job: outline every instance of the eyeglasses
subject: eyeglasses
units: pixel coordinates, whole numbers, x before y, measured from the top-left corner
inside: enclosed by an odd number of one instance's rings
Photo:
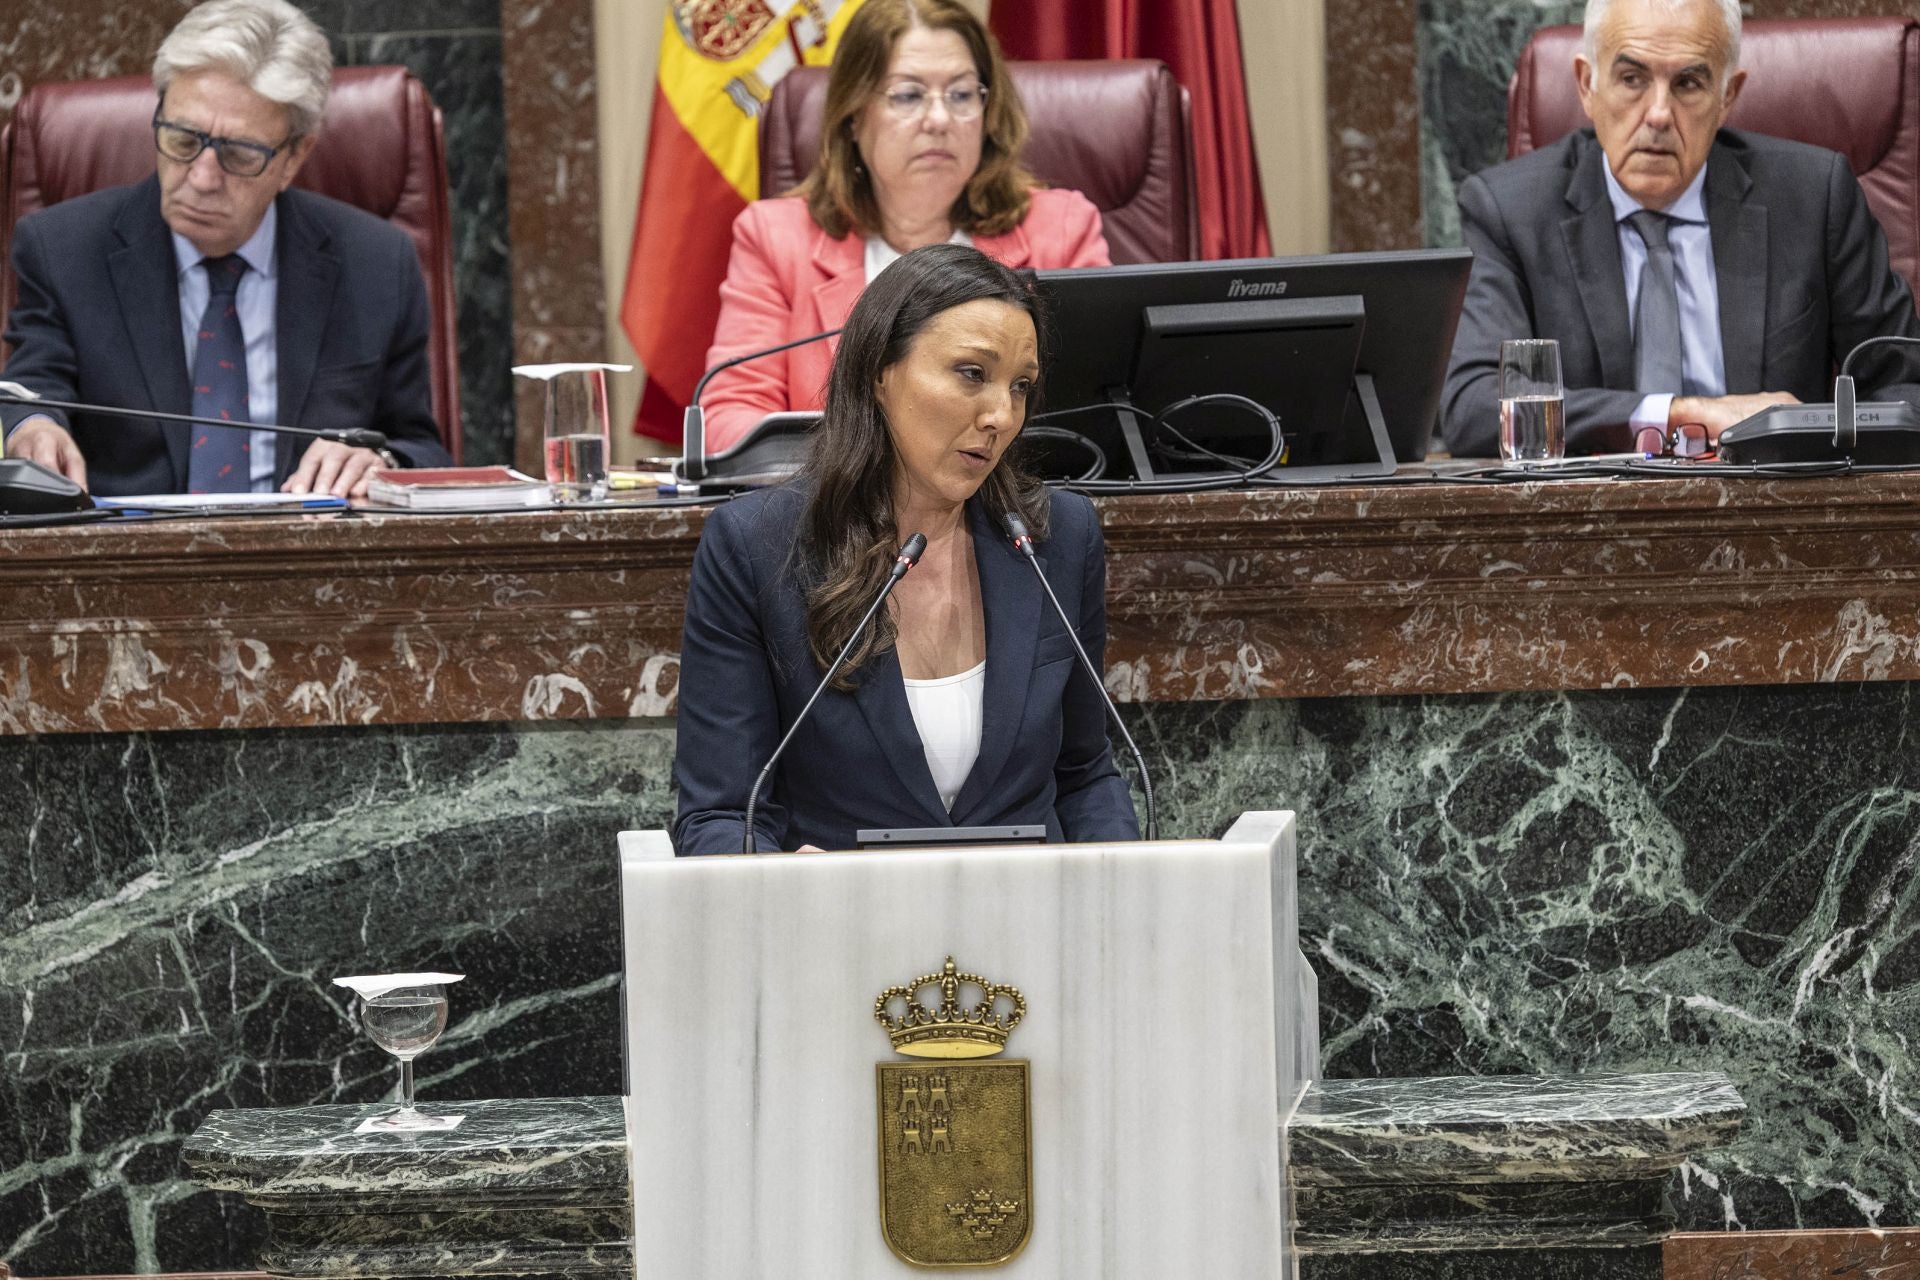
[[[1712,452],[1713,448],[1705,425],[1697,423],[1682,423],[1665,432],[1653,426],[1639,428],[1635,434],[1635,451],[1651,456],[1670,456],[1678,458],[1700,458]]]
[[[926,87],[915,84],[904,84],[888,90],[882,95],[892,116],[899,121],[917,120],[925,115],[934,96]],[[940,96],[944,101],[948,115],[955,121],[969,121],[979,118],[984,112],[988,89],[982,85],[949,86]]]
[[[162,119],[157,106],[152,123],[157,148],[160,154],[181,164],[192,164],[206,148],[213,148],[220,167],[226,172],[237,177],[250,178],[260,176],[275,156],[295,139],[292,134],[280,144],[272,147],[253,142],[216,136]]]

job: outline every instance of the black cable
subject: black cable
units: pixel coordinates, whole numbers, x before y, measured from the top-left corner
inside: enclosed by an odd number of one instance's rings
[[[1033,441],[1052,441],[1077,446],[1087,451],[1091,459],[1089,467],[1077,480],[1084,481],[1097,479],[1105,473],[1109,464],[1106,452],[1092,439],[1080,433],[1048,425],[1034,425],[1030,422],[1021,432],[1019,439],[1023,445]]]
[[[1867,339],[1856,345],[1842,361],[1838,376],[1849,376],[1853,360],[1862,352],[1877,345],[1897,345],[1920,346],[1920,338],[1897,335],[1885,335]]]
[[[1176,475],[1146,480],[1092,480],[1051,483],[1056,487],[1089,495],[1181,493],[1237,488],[1254,481],[1279,466],[1286,454],[1286,441],[1277,417],[1264,406],[1247,397],[1231,393],[1210,393],[1186,398],[1168,405],[1148,420],[1149,431],[1167,431],[1192,447],[1193,442],[1168,424],[1167,419],[1187,409],[1208,404],[1227,404],[1251,412],[1265,421],[1270,431],[1271,451],[1259,462],[1225,474]],[[1141,412],[1135,405],[1107,404],[1081,406],[1041,416],[1050,417],[1103,408]]]

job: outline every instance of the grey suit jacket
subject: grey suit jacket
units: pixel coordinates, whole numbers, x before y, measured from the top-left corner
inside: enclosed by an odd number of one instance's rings
[[[1603,153],[1590,128],[1468,179],[1458,192],[1464,238],[1476,256],[1443,394],[1441,433],[1456,457],[1497,454],[1499,348],[1505,339],[1534,337],[1558,339],[1567,391],[1567,446],[1570,453],[1629,449],[1628,417],[1638,403],[1629,316],[1615,222],[1605,186]],[[1733,394],[1787,391],[1806,401],[1831,400],[1831,380],[1840,359],[1864,338],[1885,334],[1920,335],[1911,291],[1889,265],[1887,242],[1843,156],[1819,147],[1722,129],[1709,156],[1704,192],[1712,238],[1727,392]],[[1920,400],[1920,359],[1900,348],[1880,348],[1855,363],[1862,398]]]
[[[276,306],[279,422],[309,428],[373,427],[387,434],[394,454],[413,467],[450,464],[430,411],[427,299],[418,260],[406,233],[358,209],[313,193],[291,188],[278,196],[280,281]],[[182,341],[174,249],[160,210],[157,179],[105,190],[49,206],[18,223],[11,258],[20,293],[4,334],[12,352],[3,376],[51,398],[179,413],[191,412],[192,394]],[[90,489],[104,495],[183,491],[186,484],[189,426],[47,410],[71,431],[87,463]],[[309,444],[283,435],[276,442],[275,484],[285,482]],[[35,409],[0,407],[0,422],[8,431]]]

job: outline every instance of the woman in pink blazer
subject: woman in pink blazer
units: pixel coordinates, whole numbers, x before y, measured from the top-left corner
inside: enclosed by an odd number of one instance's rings
[[[1027,136],[1027,121],[996,45],[984,27],[957,0],[867,0],[848,23],[834,59],[824,109],[820,158],[810,176],[790,196],[754,202],[734,222],[732,252],[709,364],[842,325],[868,281],[900,254],[928,243],[967,242],[1014,269],[1108,265],[1098,210],[1079,192],[1043,189],[1016,159]],[[770,412],[820,409],[837,339],[754,360],[715,376],[704,396],[708,453],[725,451]]]

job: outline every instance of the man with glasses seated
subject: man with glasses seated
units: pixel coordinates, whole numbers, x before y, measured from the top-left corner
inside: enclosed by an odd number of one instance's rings
[[[842,326],[865,286],[890,263],[911,249],[942,242],[969,243],[1011,268],[1046,268],[1108,265],[1109,259],[1097,209],[1078,191],[1043,189],[1018,161],[1028,133],[1027,120],[997,47],[982,22],[957,0],[867,0],[849,21],[837,47],[826,88],[818,160],[802,185],[784,197],[756,201],[738,216],[708,364]],[[820,409],[836,343],[818,341],[717,374],[703,398],[709,453],[734,445],[767,413]]]
[[[324,33],[286,0],[212,0],[190,11],[164,40],[154,62],[156,175],[134,186],[100,191],[44,209],[17,224],[11,255],[19,293],[5,336],[13,352],[2,376],[48,398],[227,419],[235,431],[0,405],[7,454],[44,463],[100,494],[265,491],[360,496],[370,470],[383,465],[447,465],[430,409],[427,298],[418,260],[408,235],[372,215],[289,185],[314,147],[331,83],[331,53]],[[245,430],[249,421],[326,428],[373,428],[389,436],[390,452]]]
[[[1446,445],[1456,456],[1491,456],[1498,445],[1497,379],[1503,339],[1558,339],[1566,388],[1566,443],[1569,454],[1627,450],[1697,455],[1712,449],[1722,430],[1772,404],[1830,400],[1833,368],[1860,340],[1877,335],[1920,335],[1911,291],[1889,264],[1888,244],[1843,156],[1822,148],[1721,128],[1748,76],[1739,66],[1741,11],[1738,0],[1588,0],[1582,52],[1573,60],[1579,95],[1592,127],[1466,180],[1459,193],[1463,235],[1476,256],[1443,396],[1442,427]],[[1920,400],[1912,354],[1882,347],[1859,360],[1860,398]]]

